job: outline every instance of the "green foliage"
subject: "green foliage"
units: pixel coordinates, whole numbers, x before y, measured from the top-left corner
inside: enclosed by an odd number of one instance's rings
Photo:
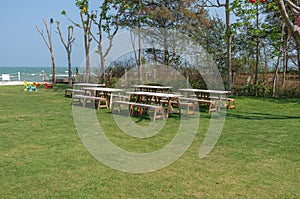
[[[256,86],[254,85],[249,85],[251,84],[244,86],[235,86],[233,87],[234,93],[235,95],[244,96],[255,96],[256,90]],[[268,88],[267,86],[259,84],[257,87],[257,96],[262,97],[270,97],[271,95],[271,88]]]
[[[76,5],[81,11],[81,12],[85,14],[88,13],[89,3],[89,1],[87,0],[76,0]]]
[[[295,85],[291,87],[283,88],[278,89],[278,96],[282,97],[283,98],[300,98],[300,85],[298,84],[299,85]]]
[[[300,98],[300,85],[298,84],[289,87],[276,89],[277,90],[276,93],[277,97],[284,98]],[[255,96],[256,86],[254,85],[249,85],[251,84],[244,86],[234,86],[233,89],[235,95],[242,96]],[[257,96],[262,97],[272,97],[272,87],[267,85],[259,84],[257,88],[258,88]]]

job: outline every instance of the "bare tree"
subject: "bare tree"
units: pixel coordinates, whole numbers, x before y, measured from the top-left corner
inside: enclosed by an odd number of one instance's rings
[[[55,84],[56,82],[56,71],[54,55],[52,41],[52,34],[51,25],[53,24],[53,20],[51,17],[50,21],[50,25],[49,28],[46,19],[43,18],[43,22],[45,26],[47,34],[47,40],[42,30],[39,29],[37,25],[36,28],[38,32],[42,37],[42,38],[50,52],[51,56],[52,66],[52,83]]]
[[[69,86],[72,86],[72,72],[71,61],[72,43],[73,43],[75,39],[74,36],[74,30],[73,26],[68,26],[68,35],[66,43],[65,41],[64,41],[60,27],[60,23],[59,22],[55,22],[57,23],[57,27],[58,33],[60,37],[60,39],[65,48],[67,53],[68,67],[68,82]]]
[[[81,24],[79,24],[75,22],[69,17],[67,15],[66,11],[62,11],[61,14],[66,16],[70,22],[71,22],[76,26],[82,29],[84,34],[84,46],[85,51],[86,71],[86,76],[85,80],[86,82],[90,82],[90,77],[91,73],[90,68],[90,45],[92,40],[91,33],[90,35],[91,31],[92,22],[91,17],[88,11],[89,7],[89,4],[88,0],[76,0],[76,5],[79,9],[80,10],[80,14]]]
[[[298,62],[299,76],[300,78],[300,28],[300,24],[295,24],[295,22],[293,22],[298,20],[293,20],[300,16],[300,6],[297,6],[293,0],[293,2],[289,0],[276,0],[277,4],[278,4],[281,15],[283,19],[283,20],[288,28],[288,29],[291,34],[295,39],[297,43],[297,56]],[[287,9],[288,9],[292,12],[291,16],[288,14]],[[298,4],[300,2],[297,0]]]

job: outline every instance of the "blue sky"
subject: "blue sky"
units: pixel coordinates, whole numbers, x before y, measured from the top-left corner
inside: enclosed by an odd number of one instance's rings
[[[41,30],[45,30],[42,18],[46,18],[48,21],[51,17],[56,21],[60,21],[62,30],[65,37],[67,33],[67,26],[71,24],[64,16],[60,14],[62,10],[66,10],[69,16],[73,19],[79,21],[79,15],[78,10],[75,5],[75,0],[10,0],[8,1],[1,1],[0,24],[1,28],[0,37],[0,66],[51,66],[51,61],[50,54],[40,35],[38,33],[35,27],[37,24]],[[61,43],[58,35],[54,30],[56,31],[56,24],[53,24],[52,33],[53,34],[54,50],[57,66],[67,66],[66,56],[66,52]],[[80,29],[76,28],[75,31],[75,43],[73,46],[72,58],[74,66],[79,65],[82,63],[84,57],[82,39],[82,33]]]
[[[45,28],[42,19],[43,17],[49,21],[51,17],[56,21],[60,21],[64,36],[67,36],[67,26],[71,24],[66,18],[66,17],[60,14],[62,10],[66,10],[68,15],[75,21],[79,23],[79,12],[75,5],[75,0],[7,0],[5,1],[1,1],[0,24],[1,28],[0,35],[0,66],[51,66],[51,60],[49,51],[35,27],[36,25],[45,31]],[[66,53],[65,49],[60,41],[59,36],[56,32],[56,24],[54,23],[52,27],[52,35],[55,58],[56,66],[67,66]],[[81,65],[84,60],[84,49],[82,40],[82,30],[75,28],[75,43],[73,44],[72,57],[72,63],[73,67]],[[93,41],[91,48],[92,50],[96,45]],[[93,2],[100,2],[98,0]]]

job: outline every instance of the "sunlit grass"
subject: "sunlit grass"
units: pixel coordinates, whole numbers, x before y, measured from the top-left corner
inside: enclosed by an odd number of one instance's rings
[[[87,150],[81,142],[74,124],[72,112],[71,99],[64,97],[64,86],[59,85],[54,89],[41,89],[37,92],[24,92],[21,86],[10,86],[0,87],[0,198],[30,198],[68,198],[72,197],[87,198],[299,198],[299,163],[300,99],[276,99],[264,98],[236,97],[237,109],[228,111],[223,131],[216,146],[206,158],[199,159],[198,154],[210,122],[210,115],[205,112],[201,112],[200,125],[193,143],[183,156],[167,167],[154,172],[142,174],[134,174],[124,173],[110,168],[97,161]],[[159,149],[173,139],[178,127],[179,117],[175,115],[169,118],[161,132],[150,138],[140,139],[124,133],[116,126],[112,115],[109,110],[101,109],[96,114],[107,135],[112,142],[128,151],[139,152],[148,152]],[[149,125],[149,117],[140,118],[136,117],[132,120],[140,125]],[[186,122],[190,122],[194,118],[185,118]],[[157,120],[158,125],[164,121]]]

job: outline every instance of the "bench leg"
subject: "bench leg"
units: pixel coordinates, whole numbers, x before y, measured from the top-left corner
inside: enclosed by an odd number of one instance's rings
[[[129,106],[129,115],[132,116],[134,115],[134,107],[131,103]]]
[[[164,121],[165,119],[164,109],[162,106],[161,108],[155,109],[154,110],[153,117],[152,121],[155,122],[156,118],[157,118],[161,117]],[[160,116],[157,114],[160,113]]]
[[[78,104],[79,104],[83,103],[81,102],[81,98],[72,98],[71,103],[72,106],[74,104],[76,100],[78,100]]]
[[[157,111],[158,110],[154,109],[153,120],[154,123],[155,121],[155,120],[157,116]]]
[[[86,107],[87,101],[87,99],[85,97],[83,100],[83,107]]]
[[[186,115],[193,115],[195,110],[195,105],[193,104],[188,104],[187,107],[186,111]],[[192,108],[192,110],[189,109]]]
[[[104,108],[108,109],[108,103],[106,99],[98,99],[97,102],[97,110],[101,109],[99,108],[102,107],[106,107]],[[105,104],[106,105],[101,105],[101,102],[104,102]]]
[[[165,114],[164,109],[165,108],[161,107],[160,111],[162,115],[163,121],[165,118]]]
[[[227,109],[229,109],[229,110],[233,108],[234,110],[236,107],[236,103],[234,99],[228,99],[227,102]]]

